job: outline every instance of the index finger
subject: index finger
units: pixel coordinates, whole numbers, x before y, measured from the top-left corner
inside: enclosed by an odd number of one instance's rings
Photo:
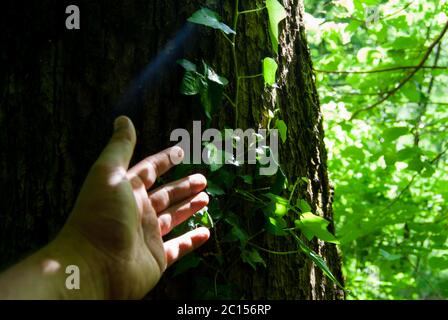
[[[149,157],[143,160],[133,167],[128,171],[127,176],[129,180],[137,176],[141,179],[147,190],[155,183],[156,179],[165,173],[174,166],[178,164],[183,160],[184,154],[183,150],[179,146],[174,146]]]

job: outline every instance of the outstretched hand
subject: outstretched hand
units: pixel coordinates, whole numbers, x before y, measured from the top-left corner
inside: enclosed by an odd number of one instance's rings
[[[3,295],[8,298],[68,298],[75,297],[84,299],[99,298],[139,299],[149,292],[156,284],[167,267],[189,252],[206,242],[210,234],[207,228],[200,227],[177,238],[165,242],[162,238],[176,226],[207,205],[209,199],[206,193],[200,192],[206,188],[206,180],[204,176],[196,174],[149,191],[158,178],[183,159],[183,150],[178,147],[173,147],[145,159],[132,168],[128,169],[136,142],[136,133],[132,123],[127,117],[119,117],[115,122],[113,136],[88,174],[72,212],[65,226],[55,240],[39,252],[0,276],[0,285],[4,287]],[[65,288],[65,267],[72,264],[79,265],[81,276],[81,289],[76,295]]]
[[[203,244],[210,236],[207,228],[198,228],[175,239],[164,242],[162,237],[167,234],[175,227],[208,204],[208,195],[202,191],[206,186],[206,178],[200,174],[193,175],[150,191],[156,180],[183,159],[183,150],[178,147],[173,147],[147,158],[128,170],[136,141],[136,133],[132,123],[127,117],[121,117],[116,120],[114,133],[110,141],[92,168],[84,184],[72,214],[67,222],[66,229],[86,239],[102,258],[107,276],[107,285],[112,297],[127,297],[138,298],[143,296],[154,287],[167,267],[189,252]]]

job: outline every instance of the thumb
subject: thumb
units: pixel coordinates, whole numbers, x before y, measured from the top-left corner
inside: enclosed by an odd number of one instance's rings
[[[124,116],[119,116],[114,123],[114,132],[108,144],[99,157],[98,162],[112,168],[122,168],[127,171],[130,161],[131,160],[136,142],[136,134],[134,126],[131,120]]]

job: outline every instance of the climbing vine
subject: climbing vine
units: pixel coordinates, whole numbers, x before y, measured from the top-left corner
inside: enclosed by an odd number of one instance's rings
[[[239,258],[256,270],[259,266],[267,267],[261,252],[278,255],[297,254],[301,251],[312,260],[330,280],[343,289],[343,287],[332,273],[323,258],[308,246],[301,236],[310,241],[314,238],[337,244],[338,240],[327,228],[330,222],[312,212],[312,208],[305,199],[299,197],[299,187],[309,184],[307,177],[302,177],[291,183],[286,177],[280,165],[276,173],[269,179],[256,173],[248,174],[232,154],[219,150],[210,142],[205,142],[204,147],[208,153],[209,164],[200,166],[208,172],[208,186],[207,191],[211,196],[209,207],[200,211],[182,227],[193,228],[200,224],[214,229],[215,234],[224,230],[225,234],[217,238],[217,253],[213,253],[216,259],[214,266],[196,254],[192,254],[175,265],[175,276],[203,262],[216,271],[214,285],[214,296],[220,296],[216,283],[226,254],[221,249],[221,243],[238,243]],[[233,61],[234,89],[232,93],[227,78],[219,74],[206,62],[195,63],[186,59],[179,60],[178,64],[186,70],[180,90],[183,95],[197,96],[204,110],[207,128],[224,100],[234,109],[234,127],[238,129],[239,119],[240,95],[241,81],[259,78],[263,78],[265,86],[276,88],[277,59],[279,42],[279,23],[287,17],[286,9],[276,0],[266,0],[265,6],[243,11],[239,11],[239,1],[235,0],[232,28],[224,23],[218,13],[206,8],[201,8],[187,20],[191,23],[215,29],[222,35],[230,47]],[[258,13],[266,10],[269,18],[269,33],[272,46],[272,56],[261,59],[260,73],[253,75],[245,75],[240,72],[237,50],[238,22],[242,15]],[[279,109],[267,111],[266,137],[253,132],[252,143],[278,135],[282,143],[286,143],[288,130],[286,122],[278,117]],[[265,232],[278,237],[291,237],[297,242],[297,250],[284,252],[274,251],[257,245],[253,240]],[[236,211],[235,203],[243,200],[245,204],[245,214],[253,215],[259,222],[260,228],[254,232],[243,223]],[[256,168],[263,167],[263,158],[273,155],[270,147],[256,148]],[[176,169],[179,176],[189,168],[187,164]],[[225,130],[224,137],[236,143],[237,136],[226,136]],[[233,152],[237,151],[234,143]]]

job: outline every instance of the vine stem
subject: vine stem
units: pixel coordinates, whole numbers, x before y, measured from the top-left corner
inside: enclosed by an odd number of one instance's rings
[[[261,11],[267,8],[265,7],[267,6],[265,6],[261,8],[251,9],[252,10],[239,11],[240,16],[242,14],[244,14],[253,13]]]
[[[225,93],[223,93],[223,95],[234,108],[235,108],[235,105],[233,100]]]
[[[284,255],[297,254],[301,251],[300,250],[288,251],[275,251],[264,248],[257,245],[251,242],[248,242],[246,243],[262,251],[272,254],[279,255]]]
[[[242,79],[250,79],[260,77],[264,75],[261,72],[260,74],[252,75],[246,75],[237,77],[241,80]]]
[[[236,38],[237,34],[235,33],[233,36],[232,55],[233,55],[235,74],[236,81],[235,98],[234,104],[235,106],[235,128],[239,127],[238,126],[239,114],[238,106],[239,94],[239,84],[240,80],[239,75],[239,68],[236,49]],[[233,25],[233,29],[236,31],[237,30],[239,15],[240,14],[239,9],[239,0],[235,0],[234,19]]]
[[[228,37],[224,31],[221,31],[221,33],[224,37],[231,45],[232,47],[234,46],[234,42]]]

